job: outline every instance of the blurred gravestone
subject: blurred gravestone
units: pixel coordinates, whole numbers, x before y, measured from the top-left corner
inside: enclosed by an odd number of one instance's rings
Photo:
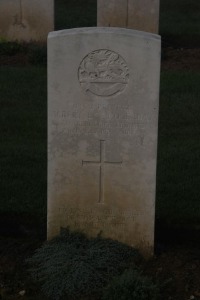
[[[28,0],[0,0],[0,38],[3,38],[9,41],[24,41],[29,42],[31,41],[46,42],[48,33],[54,29],[54,0],[36,0],[32,1]]]
[[[157,135],[160,63],[160,37],[156,35],[127,29],[112,28],[80,28],[49,33],[48,45],[48,145],[49,149],[48,162],[48,238],[52,238],[59,233],[61,227],[69,226],[73,230],[81,230],[93,237],[102,231],[102,236],[112,238],[139,248],[144,254],[149,255],[153,254],[154,235]]]
[[[97,25],[103,27],[120,27],[131,28],[137,30],[145,31],[147,32],[158,33],[159,23],[159,0],[97,0],[98,2]]]

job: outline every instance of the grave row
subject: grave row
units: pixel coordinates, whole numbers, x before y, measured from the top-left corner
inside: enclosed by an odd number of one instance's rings
[[[54,30],[54,0],[36,0],[32,1],[28,0],[0,0],[0,38],[10,41],[22,41],[29,42],[33,41],[40,42],[46,42],[48,33]],[[108,27],[122,27],[154,33],[158,33],[159,11],[159,0],[101,0],[97,0],[97,26]]]

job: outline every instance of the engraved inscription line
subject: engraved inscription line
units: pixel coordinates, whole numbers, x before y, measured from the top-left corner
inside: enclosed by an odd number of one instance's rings
[[[90,164],[95,165],[99,167],[99,198],[98,203],[103,203],[104,201],[104,164],[117,164],[121,165],[122,163],[122,161],[116,162],[110,161],[106,161],[105,158],[105,140],[100,140],[100,157],[99,161],[83,161],[82,159],[82,166],[85,164],[89,165]]]

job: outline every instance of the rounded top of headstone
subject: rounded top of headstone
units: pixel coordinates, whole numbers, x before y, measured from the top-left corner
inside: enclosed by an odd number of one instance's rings
[[[130,36],[132,36],[156,40],[160,41],[159,40],[161,39],[160,35],[155,34],[147,32],[136,30],[124,28],[116,27],[86,27],[82,28],[78,28],[68,29],[50,32],[48,36],[48,38],[55,38],[60,36],[64,36],[76,34],[91,34],[95,33],[102,34],[120,34]]]

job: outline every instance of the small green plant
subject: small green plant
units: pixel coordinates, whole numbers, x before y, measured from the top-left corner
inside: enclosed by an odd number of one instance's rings
[[[44,294],[54,300],[67,299],[77,299],[81,296],[99,295],[103,287],[107,285],[110,280],[116,275],[120,274],[132,264],[134,266],[137,259],[140,257],[137,251],[131,247],[109,239],[104,239],[99,236],[95,238],[88,239],[85,235],[79,232],[71,232],[69,229],[61,230],[61,235],[44,244],[29,261],[31,265],[31,273],[34,280],[39,283]]]
[[[159,297],[159,289],[158,285],[153,283],[153,281],[149,278],[142,275],[139,271],[131,269],[127,270],[125,270],[123,274],[113,279],[113,281],[105,288],[103,293],[102,300],[157,300]]]
[[[0,44],[3,43],[7,42],[7,39],[4,37],[0,36]]]

